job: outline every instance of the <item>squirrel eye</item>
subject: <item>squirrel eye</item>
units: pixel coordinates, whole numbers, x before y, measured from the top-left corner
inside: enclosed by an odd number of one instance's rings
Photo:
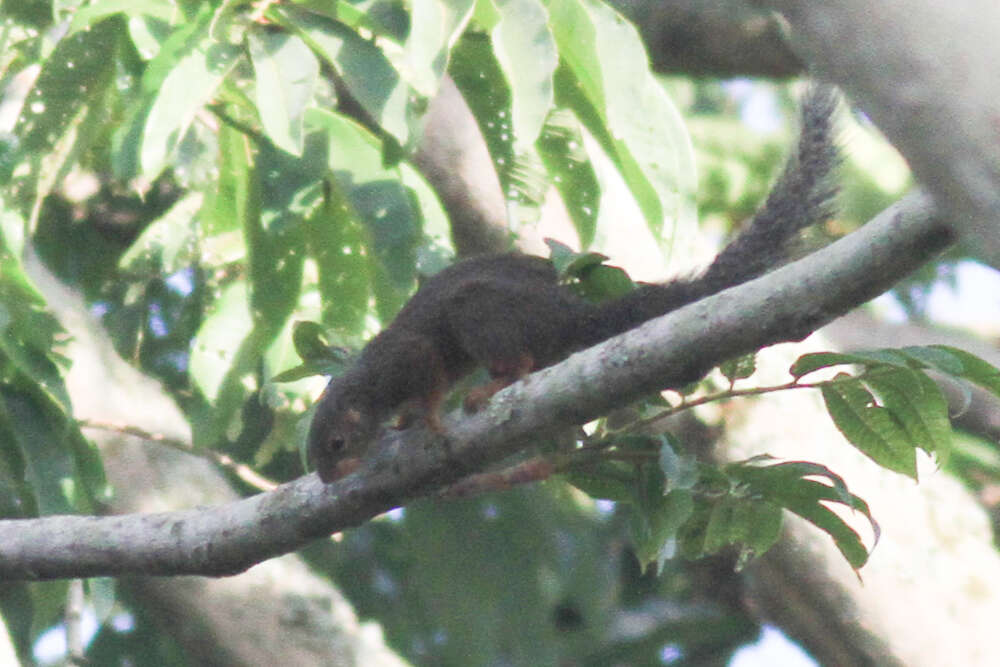
[[[343,450],[345,445],[345,440],[342,438],[331,438],[328,443],[330,450],[334,452],[338,452]]]

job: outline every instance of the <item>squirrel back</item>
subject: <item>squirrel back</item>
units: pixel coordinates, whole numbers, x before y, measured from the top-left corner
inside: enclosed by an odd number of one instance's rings
[[[428,428],[441,432],[440,404],[452,384],[478,366],[485,367],[493,380],[465,396],[466,409],[475,409],[487,401],[492,394],[534,370],[556,363],[575,351],[590,346],[685,305],[761,275],[782,261],[784,246],[802,229],[826,220],[832,214],[835,191],[831,176],[839,160],[832,138],[832,117],[838,101],[832,88],[815,87],[806,95],[802,107],[802,129],[797,145],[761,209],[739,235],[729,243],[700,276],[658,284],[644,284],[624,296],[599,304],[590,303],[559,282],[554,266],[544,258],[514,253],[483,255],[460,261],[426,280],[389,326],[371,340],[345,374],[333,378],[317,403],[308,438],[308,462],[327,483],[347,473],[383,421],[396,412],[406,424],[415,415],[422,417]]]

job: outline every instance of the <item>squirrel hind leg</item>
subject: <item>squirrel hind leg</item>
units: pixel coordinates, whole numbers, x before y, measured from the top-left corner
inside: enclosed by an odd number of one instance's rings
[[[441,411],[442,397],[438,396],[423,396],[411,404],[404,404],[391,427],[395,430],[405,430],[415,425],[418,421],[422,421],[427,429],[437,434],[443,434],[445,430],[441,421]]]
[[[489,371],[492,378],[490,382],[471,389],[467,394],[463,402],[464,409],[468,413],[474,413],[481,409],[494,394],[524,377],[535,368],[535,360],[528,352],[522,352],[514,361],[496,360],[489,364]]]
[[[445,432],[441,419],[441,409],[450,384],[441,364],[435,364],[432,372],[433,382],[423,393],[406,401],[399,409],[393,428],[397,430],[405,430],[412,426],[420,419],[429,430],[439,435]]]
[[[447,390],[447,384],[439,384],[436,388],[421,398],[424,422],[428,430],[439,435],[443,434],[445,430],[441,421],[441,409]]]

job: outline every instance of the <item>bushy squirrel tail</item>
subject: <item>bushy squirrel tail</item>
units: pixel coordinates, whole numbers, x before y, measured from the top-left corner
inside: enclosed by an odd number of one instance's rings
[[[838,190],[833,174],[841,160],[834,139],[834,114],[838,105],[838,95],[834,87],[816,85],[808,90],[801,107],[801,128],[796,149],[789,157],[779,177],[772,188],[764,204],[744,230],[718,255],[699,280],[703,283],[708,295],[760,276],[782,260],[786,243],[801,230],[830,219],[835,211],[834,200]]]
[[[679,279],[663,284],[645,284],[620,298],[602,304],[593,312],[588,326],[580,333],[585,347],[633,328],[643,322],[759,276],[783,262],[787,244],[801,230],[829,219],[835,212],[834,200],[838,189],[833,175],[841,159],[834,140],[834,114],[838,105],[838,94],[834,87],[815,85],[806,93],[801,106],[801,130],[795,151],[791,154],[762,207],[737,237],[728,244],[701,275],[688,279]]]

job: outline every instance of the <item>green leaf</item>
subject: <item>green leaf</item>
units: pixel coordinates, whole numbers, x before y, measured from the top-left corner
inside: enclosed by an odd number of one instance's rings
[[[516,186],[512,181],[512,171],[515,166],[514,131],[511,126],[512,100],[511,84],[503,71],[494,51],[494,46],[486,36],[480,33],[466,32],[453,48],[448,71],[473,115],[485,142],[502,189],[508,198],[514,195]]]
[[[55,400],[67,408],[71,404],[63,383],[57,363],[63,359],[52,351],[53,340],[52,336],[59,331],[58,325],[50,315],[41,309],[21,306],[15,309],[10,308],[10,301],[0,299],[0,349],[7,361],[25,377],[29,378]],[[31,331],[32,326],[39,328]],[[5,320],[11,321],[9,326]]]
[[[895,418],[906,431],[911,442],[930,454],[937,454],[940,461],[944,462],[951,447],[951,432],[947,402],[938,386],[922,372],[908,369],[891,368],[867,373],[862,379],[875,394],[879,401]]]
[[[268,138],[277,146],[294,155],[301,156],[303,148],[303,118],[306,107],[312,100],[319,73],[319,63],[310,48],[296,36],[267,29],[251,29],[247,35],[250,55],[256,77],[256,99],[261,121]]]
[[[827,409],[838,429],[857,449],[880,465],[913,478],[917,478],[915,451],[906,431],[886,408],[878,405],[869,391],[858,380],[848,380],[842,375],[843,381],[823,385],[821,389]]]
[[[990,440],[959,431],[954,434],[954,446],[951,459],[949,461],[950,469],[956,469],[961,471],[958,476],[964,479],[975,478],[969,475],[968,469],[970,468],[977,472],[982,471],[994,479],[1000,476],[1000,452]]]
[[[73,513],[78,498],[74,484],[74,464],[70,442],[70,426],[61,410],[42,394],[23,384],[16,389],[3,383],[0,387],[0,419],[5,425],[0,431],[13,437],[25,462],[26,479],[34,496],[38,512],[43,515]]]
[[[294,323],[292,337],[296,351],[302,360],[307,361],[320,359],[328,356],[330,349],[325,340],[325,335],[322,327],[318,323],[307,321],[301,321]]]
[[[582,491],[592,498],[602,500],[607,500],[617,502],[630,503],[635,499],[631,486],[628,481],[604,474],[599,470],[589,470],[583,471],[575,471],[564,476],[566,481]]]
[[[566,277],[568,269],[582,253],[578,253],[569,246],[557,240],[547,237],[544,241],[549,248],[549,258],[552,262],[556,270],[558,275],[562,278]],[[604,261],[604,256],[600,256],[599,263]]]
[[[334,67],[352,96],[379,126],[396,138],[402,144],[407,144],[411,137],[409,101],[411,94],[411,88],[375,42],[367,40],[341,24],[319,15],[301,10],[291,5],[269,7],[269,14],[275,21],[296,31],[303,41]]]
[[[590,267],[581,278],[577,286],[579,293],[586,298],[595,301],[602,301],[619,297],[635,289],[635,284],[624,270],[617,267],[602,264]]]
[[[816,493],[801,492],[797,494],[788,494],[784,507],[809,521],[832,537],[838,549],[854,569],[860,569],[867,561],[869,553],[857,532],[838,515],[824,505],[819,501],[831,499],[824,496],[826,486],[818,482],[804,480],[800,483],[804,487],[812,487]]]
[[[220,440],[235,440],[243,428],[243,411],[249,397],[261,388],[264,377],[261,361],[276,335],[261,327],[254,327],[240,340],[230,335],[231,342],[227,349],[234,352],[228,352],[222,361],[229,363],[219,370],[223,371],[214,388],[215,394],[211,413],[205,418],[199,418],[193,433],[195,447],[201,447],[218,444]],[[195,355],[192,351],[192,374],[194,375],[193,361]],[[204,373],[206,364],[199,370]]]
[[[936,369],[946,374],[960,376],[964,370],[965,366],[961,356],[969,354],[946,346],[910,346],[899,349],[899,352],[914,362],[920,367]],[[963,353],[957,355],[953,351]],[[996,372],[999,377],[1000,372]],[[974,357],[978,361],[982,361]]]
[[[23,111],[14,130],[15,135],[21,138],[21,146],[24,153],[30,156],[41,156],[49,153],[56,144],[63,139],[86,108],[98,102],[105,94],[112,81],[116,62],[114,54],[122,28],[120,20],[103,21],[88,31],[74,34],[62,39],[45,62],[35,83],[25,102]]]
[[[18,281],[25,287],[31,284],[24,275],[21,260],[23,256],[25,237],[25,220],[14,211],[3,206],[3,200],[0,198],[0,256],[4,257],[4,268],[11,262],[17,264]]]
[[[541,160],[552,182],[558,191],[577,232],[582,247],[589,247],[594,241],[601,198],[601,186],[594,167],[586,152],[579,122],[569,110],[555,109],[550,113],[536,145]]]
[[[322,202],[308,221],[310,249],[328,272],[321,280],[320,288],[324,291],[324,322],[339,327],[345,323],[349,334],[363,325],[368,303],[368,284],[372,289],[378,314],[385,322],[395,314],[412,291],[419,257],[426,269],[439,265],[449,243],[447,219],[434,193],[412,167],[404,163],[389,167],[383,164],[379,141],[358,124],[341,116],[312,108],[307,114],[307,124],[325,137],[333,178],[327,179]]]
[[[405,302],[415,283],[417,248],[420,237],[420,218],[408,193],[396,182],[382,182],[363,185],[353,188],[350,195],[354,207],[367,227],[371,250],[374,255],[374,289],[379,315],[385,321],[391,318]]]
[[[70,411],[70,400],[63,384],[62,376],[57,364],[65,362],[64,358],[54,351],[56,337],[64,333],[58,321],[44,309],[44,301],[25,272],[20,256],[8,251],[9,246],[20,247],[20,218],[5,216],[0,248],[0,354],[0,359],[58,403],[66,410]],[[4,379],[5,373],[0,372],[0,380]],[[11,236],[13,243],[9,245],[7,241]]]
[[[247,250],[251,312],[255,325],[262,328],[262,335],[272,340],[283,327],[296,306],[303,279],[305,233],[303,217],[292,205],[296,182],[290,171],[281,168],[286,162],[285,156],[263,145],[257,155],[257,165],[244,164],[239,168],[246,169],[246,188],[244,196],[238,196],[238,218],[242,223]]]
[[[203,18],[195,31],[185,34],[181,43],[172,43],[172,49],[165,46],[150,65],[144,77],[143,86],[147,90],[159,79],[144,125],[139,156],[142,172],[147,179],[152,180],[162,171],[168,158],[181,142],[195,116],[214,95],[222,82],[243,58],[241,49],[234,44],[220,43],[212,31],[212,22]]]
[[[570,262],[565,264],[558,273],[561,279],[573,278],[578,279],[584,279],[590,271],[599,266],[603,265],[609,257],[597,252],[583,252],[579,253],[575,253]],[[552,241],[547,238],[546,243]]]
[[[448,71],[469,107],[485,140],[502,190],[508,202],[508,217],[515,232],[520,225],[536,221],[552,181],[533,144],[545,115],[551,108],[551,84],[545,93],[543,81],[523,82],[524,77],[532,78],[536,73],[544,79],[551,76],[551,72],[537,72],[537,63],[532,64],[530,72],[520,67],[517,72],[505,71],[499,58],[501,45],[484,34],[469,32],[460,39],[452,51]],[[530,138],[526,140],[518,123],[530,123]],[[546,29],[544,22],[531,21],[531,29]],[[520,118],[513,115],[521,110]],[[533,0],[523,0],[530,5]]]
[[[194,20],[175,26],[164,39],[158,32],[147,34],[149,44],[136,46],[155,54],[142,71],[141,92],[126,111],[122,120],[112,134],[111,164],[117,178],[124,180],[133,178],[140,173],[140,156],[145,128],[151,107],[166,79],[176,65],[202,41],[212,19],[212,13],[205,8]],[[133,40],[137,38],[134,32],[136,25],[146,21],[140,17],[132,20]]]
[[[594,252],[577,252],[568,246],[554,239],[546,238],[545,242],[550,250],[550,258],[560,279],[581,278],[594,267],[602,264],[608,257],[602,254]]]
[[[197,216],[199,224],[198,229],[201,235],[201,253],[208,260],[214,260],[219,263],[238,261],[246,256],[246,248],[243,242],[241,221],[238,217],[238,196],[242,190],[241,173],[236,170],[220,170],[215,188],[210,189],[204,196],[202,207]]]
[[[934,367],[943,372],[964,378],[986,389],[995,395],[1000,397],[1000,370],[971,353],[953,347],[942,345],[933,345],[930,349],[946,353],[958,361],[961,365],[961,370],[957,373],[950,371],[949,368],[954,368],[953,364],[949,363],[945,364],[938,363]],[[906,348],[907,352],[912,352],[912,348]]]
[[[670,444],[668,439],[664,436],[661,440],[660,452],[658,462],[665,479],[664,485],[667,490],[676,489],[692,489],[699,480],[697,460],[689,455],[679,455]]]
[[[450,47],[455,43],[471,16],[475,4],[474,0],[412,0],[410,17],[411,21],[410,32],[404,44],[403,62],[397,65],[398,70],[407,72],[408,79],[417,92],[426,97],[433,97],[447,65]]]
[[[327,356],[310,360],[280,373],[274,376],[271,381],[276,383],[293,382],[304,378],[318,375],[327,376],[337,376],[344,372],[349,364],[356,356],[343,348],[328,348]],[[272,363],[272,367],[278,368],[282,366],[275,367]]]
[[[132,271],[142,271],[146,263],[152,263],[155,268],[168,275],[187,265],[188,256],[193,248],[195,237],[192,221],[202,204],[203,198],[200,193],[191,193],[178,200],[168,211],[148,225],[119,259],[118,265],[120,269]]]
[[[908,368],[906,356],[895,350],[877,350],[865,352],[845,353],[822,352],[805,354],[798,358],[790,368],[790,373],[797,379],[817,370],[840,365],[853,364],[866,366],[889,365]]]
[[[365,226],[372,282],[379,316],[386,321],[398,311],[412,290],[415,280],[417,248],[421,238],[421,217],[411,190],[401,181],[399,168],[384,168],[377,140],[357,124],[342,117],[319,109],[311,109],[306,116],[310,125],[325,132],[329,142],[330,166],[352,209]]]
[[[555,41],[548,27],[545,7],[537,0],[497,0],[495,4],[501,15],[501,19],[492,32],[492,42],[494,51],[512,90],[511,103],[514,152],[520,154],[530,149],[539,135],[553,102],[553,74],[558,63]]]
[[[254,327],[250,314],[248,286],[246,281],[240,280],[227,286],[213,304],[211,310],[204,320],[193,341],[189,363],[189,371],[195,384],[210,402],[216,402],[223,382],[229,369],[234,363],[239,342]]]
[[[789,462],[763,466],[747,462],[726,466],[726,473],[747,486],[750,494],[796,513],[831,535],[836,545],[854,569],[859,569],[868,559],[868,551],[857,532],[824,504],[837,503],[858,511],[870,522],[876,542],[879,536],[879,528],[873,517],[867,504],[860,498],[848,491],[843,479],[824,466],[808,462]],[[767,539],[769,531],[765,530],[758,539],[763,543]],[[817,482],[813,477],[821,477],[830,483]]]
[[[939,462],[946,460],[951,446],[951,432],[945,399],[934,382],[918,369],[928,368],[977,383],[1000,396],[1000,370],[964,351],[944,346],[929,346],[877,350],[850,354],[824,353],[804,355],[793,364],[790,372],[797,378],[819,369],[844,364],[859,364],[869,369],[860,379],[879,397],[880,405],[871,404],[858,415],[870,417],[867,436],[865,426],[850,417],[846,405],[824,387],[824,394],[829,408],[831,403],[838,406],[838,413],[830,412],[838,426],[849,440],[848,430],[860,438],[860,442],[851,441],[875,460],[890,468],[915,476],[897,433],[900,428],[911,447],[916,446],[937,455]],[[875,447],[870,451],[864,451],[869,446]]]
[[[756,354],[749,354],[738,358],[727,361],[720,365],[719,369],[732,385],[736,380],[750,378],[756,370]]]
[[[799,480],[809,477],[819,477],[826,480],[831,500],[861,510],[867,506],[860,499],[852,495],[843,479],[824,465],[803,461],[794,461],[771,463],[774,459],[768,456],[764,456],[725,466],[725,474],[741,483],[749,485],[754,492],[769,498],[784,498],[785,494],[792,493],[795,485]]]
[[[647,56],[634,27],[608,6],[595,0],[552,0],[549,4],[549,24],[558,46],[562,63],[555,76],[556,104],[570,107],[595,138],[621,174],[655,236],[662,239],[664,219],[685,224],[694,221],[693,193],[695,189],[695,173],[693,153],[681,116],[649,69]]]
[[[823,390],[831,415],[845,436],[869,456],[886,467],[915,477],[915,463],[907,449],[918,446],[945,459],[950,447],[951,434],[945,399],[933,381],[917,369],[931,365],[960,372],[962,365],[955,356],[947,352],[926,348],[906,348],[902,350],[878,350],[853,354],[823,353],[806,355],[797,360],[790,370],[797,378],[818,369],[843,364],[862,364],[869,370],[859,379],[874,392],[879,402],[858,385],[840,383],[825,386]]]
[[[742,530],[736,539],[744,546],[744,554],[748,554],[754,558],[764,554],[777,542],[781,535],[781,528],[783,524],[782,508],[768,501],[742,502],[738,510],[738,519]],[[741,556],[741,561],[745,562]]]
[[[33,169],[32,179],[26,181],[19,198],[22,202],[34,196],[29,222],[33,232],[38,223],[37,216],[42,210],[42,202],[65,177],[73,164],[95,144],[104,140],[103,128],[107,112],[103,105],[107,97],[114,94],[112,82],[114,76],[113,57],[121,33],[119,21],[113,20],[98,26],[91,32],[61,39],[52,53],[47,59],[31,90],[22,102],[18,104],[15,94],[13,110],[21,111],[13,133],[4,140],[3,171],[11,175],[23,160]]]
[[[0,15],[32,27],[37,30],[44,30],[54,22],[54,11],[51,0],[20,0],[16,2],[6,2],[0,3]]]
[[[705,528],[703,548],[703,554],[713,554],[730,545],[738,545],[743,548],[744,558],[762,555],[779,539],[782,522],[781,507],[767,501],[731,496],[727,496],[714,504]]]
[[[95,443],[84,436],[70,414],[65,414],[66,422],[67,436],[74,462],[76,488],[74,500],[77,511],[93,513],[104,507],[113,494],[106,477],[101,454]]]
[[[274,377],[285,374],[299,367],[299,357],[296,351],[293,339],[294,323],[287,319],[283,326],[267,347],[262,360],[262,379],[268,384],[274,384]],[[266,391],[274,392],[277,388],[271,387],[265,387]],[[294,388],[287,388],[290,393],[298,393]],[[274,375],[279,370],[285,371]],[[287,382],[292,380],[282,380]]]
[[[36,664],[33,653],[33,646],[35,637],[32,631],[35,613],[35,607],[30,585],[25,582],[13,581],[0,582],[0,611],[21,664],[26,665]]]
[[[343,24],[355,30],[362,29],[380,37],[386,37],[400,44],[409,28],[409,18],[408,7],[393,0],[365,0],[361,2],[331,2],[327,0],[300,0],[295,3],[296,9],[300,8]],[[269,16],[270,12],[275,7],[268,7]]]
[[[33,517],[38,515],[37,502],[25,473],[26,462],[16,433],[2,411],[0,411],[0,517],[7,518]]]
[[[277,374],[269,380],[273,383],[286,383],[295,382],[313,376],[327,374],[317,365],[308,363],[304,363],[288,369]]]
[[[305,221],[307,246],[310,254],[315,258],[318,268],[318,288],[321,305],[321,319],[324,324],[350,336],[359,336],[364,329],[370,292],[369,263],[365,256],[364,241],[364,228],[339,182],[332,177],[323,182],[326,186],[323,203]]]
[[[169,24],[178,18],[178,10],[176,4],[167,0],[101,0],[79,8],[73,13],[69,28],[68,35],[72,35],[77,32],[89,30],[111,16],[121,13],[129,17],[144,16],[162,21]]]
[[[740,533],[740,525],[734,522],[734,515],[736,507],[742,499],[738,500],[730,497],[726,497],[713,504],[705,530],[703,548],[705,554],[715,554],[724,547],[736,542]]]
[[[275,342],[296,305],[302,284],[304,235],[301,215],[292,202],[305,174],[291,170],[286,173],[276,167],[285,163],[284,154],[261,145],[252,164],[247,137],[228,127],[223,127],[218,134],[223,170],[230,182],[232,210],[243,230],[248,262],[247,277],[228,286],[199,330],[190,359],[190,372],[197,386],[214,406],[213,414],[195,433],[196,444],[203,445],[236,434],[238,425],[237,421],[247,397],[259,388],[260,377],[269,375],[260,363],[267,355],[280,360],[291,355],[290,334],[287,343]],[[269,207],[262,211],[263,201]]]
[[[665,561],[674,555],[677,532],[694,513],[694,501],[690,491],[678,489],[650,500],[646,505],[637,508],[630,522],[631,534],[637,558],[644,569],[655,562],[659,570]]]

